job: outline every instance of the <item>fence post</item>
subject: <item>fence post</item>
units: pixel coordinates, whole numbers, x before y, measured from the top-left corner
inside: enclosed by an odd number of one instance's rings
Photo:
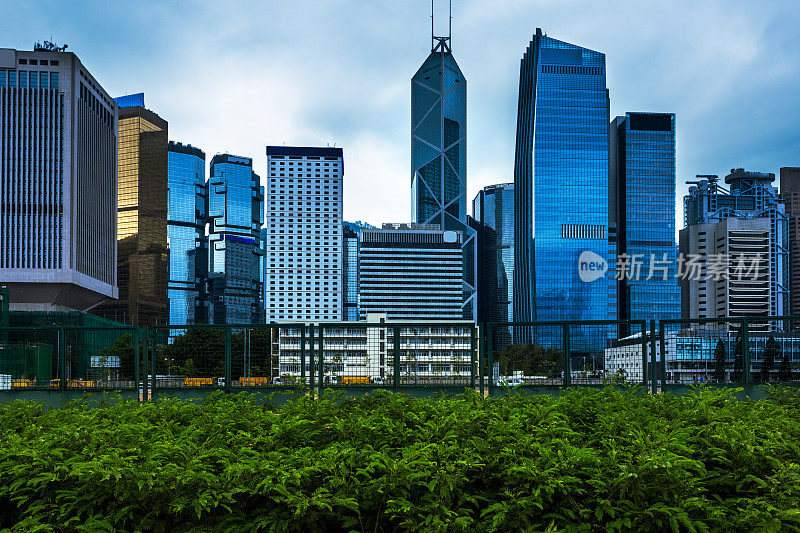
[[[476,348],[477,344],[476,341],[477,325],[473,324],[471,325],[470,344],[471,370],[470,373],[470,388],[474,390],[476,382],[476,365],[479,364],[478,359],[476,356]]]
[[[482,329],[478,329],[478,338],[479,342],[477,362],[478,363],[479,383],[479,387],[481,395],[485,395],[485,382],[484,378],[485,366],[484,368],[486,349],[486,333],[488,326],[485,322]]]
[[[140,380],[140,376],[139,367],[140,363],[139,336],[139,327],[135,325],[133,333],[134,361],[134,385],[136,392],[137,399],[139,398]]]
[[[142,393],[144,402],[149,400],[149,368],[148,364],[149,346],[150,333],[149,329],[145,326],[143,331],[144,333],[143,337],[144,347],[143,354],[140,353],[143,372],[142,381]]]
[[[488,395],[491,396],[494,390],[494,377],[493,370],[494,366],[493,357],[493,329],[490,324],[487,331],[487,350],[486,355],[487,367],[486,371],[489,379],[488,391]]]
[[[309,391],[312,398],[314,397],[315,385],[316,366],[315,357],[315,328],[312,322],[310,329],[309,336],[310,341],[309,352]]]
[[[60,381],[59,383],[61,391],[67,391],[67,378],[66,373],[67,367],[67,363],[66,359],[67,355],[66,346],[65,329],[63,326],[59,328],[58,336],[59,334],[59,351],[61,355],[60,360]]]
[[[151,334],[151,376],[152,376],[151,389],[154,392],[156,389],[157,377],[157,368],[156,361],[157,345],[156,340],[157,338],[158,328],[154,327]]]
[[[751,365],[749,347],[749,324],[748,319],[742,319],[741,330],[741,345],[742,343],[743,370],[742,375],[744,384],[748,386],[751,382],[751,373],[750,375]]]
[[[324,389],[324,379],[325,375],[324,368],[325,360],[324,337],[324,326],[320,323],[319,329],[319,333],[318,337],[319,341],[319,350],[318,354],[319,368],[319,383],[318,387],[320,394]]]
[[[661,381],[662,391],[666,392],[666,359],[667,351],[666,353],[665,325],[661,322],[659,322],[659,337],[661,356]],[[653,320],[653,325],[655,325],[655,320]],[[673,378],[674,381],[674,375]]]
[[[656,374],[657,364],[656,339],[655,328],[655,320],[651,320],[650,325],[650,344],[651,368],[650,372],[651,386],[651,392],[655,395],[658,391],[658,386]],[[662,364],[663,362],[663,355],[662,357]]]
[[[230,325],[225,325],[225,351],[224,358],[225,356],[224,365],[224,390],[229,393],[230,387],[230,382],[232,378],[232,333]]]
[[[301,377],[301,381],[305,387],[306,384],[306,379],[305,362],[306,358],[305,345],[305,324],[300,324],[300,355]],[[280,367],[279,370],[280,373]]]
[[[640,325],[641,325],[641,337],[642,359],[642,385],[647,388],[647,365],[648,367],[647,358],[647,337],[646,335],[647,325],[646,321],[642,321]]]
[[[400,380],[400,329],[399,325],[393,325],[393,345],[394,349],[393,366],[393,384],[394,388],[399,388]]]
[[[565,388],[571,386],[571,359],[570,336],[569,338],[570,330],[570,325],[566,323],[562,325],[562,347],[564,352],[563,357],[563,368],[564,366],[562,384]]]

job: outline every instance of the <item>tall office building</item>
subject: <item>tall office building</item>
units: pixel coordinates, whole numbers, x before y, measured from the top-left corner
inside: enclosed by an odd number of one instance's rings
[[[467,221],[466,199],[467,189],[466,158],[466,97],[467,83],[452,54],[449,37],[432,37],[432,52],[412,78],[411,89],[411,163],[412,221],[418,224],[435,224],[446,230],[459,231],[463,237],[462,247],[465,260],[462,270],[462,317],[475,320],[477,315],[476,248],[477,237]]]
[[[118,295],[116,261],[117,105],[75,55],[52,47],[45,49],[38,46],[34,51],[0,50],[0,283],[10,289],[10,309],[26,311],[85,310]]]
[[[208,301],[205,293],[208,271],[208,239],[205,231],[208,218],[208,201],[205,174],[205,153],[198,148],[170,140],[168,150],[168,216],[167,221],[169,260],[168,292],[169,306],[169,325],[208,323]]]
[[[790,285],[790,305],[787,311],[793,315],[800,314],[800,167],[781,167],[780,172],[780,196],[785,204],[785,212],[788,218],[789,275]]]
[[[209,210],[209,274],[208,289],[210,301],[210,322],[216,324],[240,324],[263,323],[263,291],[261,232],[264,216],[264,189],[260,183],[260,177],[252,170],[252,159],[228,154],[217,154],[212,159],[210,166],[210,176],[207,183]]]
[[[676,275],[675,210],[676,188],[675,115],[666,113],[628,113],[611,121],[609,133],[609,240],[612,253],[627,272],[617,277],[616,288],[611,290],[616,308],[616,318],[620,320],[641,320],[678,318],[680,314],[680,289]]]
[[[382,229],[362,229],[360,237],[359,264],[359,313],[363,321],[369,313],[386,313],[389,320],[445,319],[454,320],[462,318],[462,272],[463,261],[462,236],[459,232],[441,229],[438,225],[400,224],[383,224]]]
[[[516,221],[515,225],[514,316],[515,321],[546,320],[587,320],[608,318],[609,281],[607,274],[588,281],[581,281],[579,259],[583,255],[582,262],[600,264],[609,259],[607,234],[608,214],[608,138],[609,108],[604,54],[548,37],[538,28],[521,61],[514,176]]]
[[[267,321],[293,320],[314,321],[340,321],[343,313],[343,184],[344,166],[342,148],[268,146],[266,150],[268,170],[266,225],[269,241],[265,247],[265,277],[269,284],[267,291],[270,300],[266,304]]]
[[[168,122],[144,107],[144,94],[122,96],[118,101],[119,113],[117,229],[118,249],[117,265],[119,290],[119,301],[108,301],[91,312],[97,315],[128,324],[143,325],[166,324],[168,315],[167,282],[168,259],[167,250],[167,176]]]
[[[479,322],[513,322],[513,302],[514,240],[514,183],[485,186],[475,197],[472,205],[473,215],[477,222],[484,224],[493,230],[489,235],[493,241],[484,243],[479,237],[479,265],[486,265],[478,269],[479,305]],[[485,256],[485,260],[480,259]]]
[[[724,178],[729,190],[718,183],[719,177],[712,175],[697,176],[699,180],[690,182],[689,194],[684,197],[684,227],[679,234],[680,252],[686,258],[690,254],[699,254],[701,269],[699,283],[691,283],[687,280],[681,280],[682,316],[688,318],[782,315],[788,314],[789,299],[788,256],[788,219],[777,189],[771,185],[776,175],[770,173],[748,172],[743,169],[734,169]],[[715,276],[709,272],[711,254],[733,254],[724,280],[734,277],[731,269],[738,268],[740,256],[748,261],[753,258],[762,258],[752,288],[744,285],[738,299],[733,294],[721,295],[717,291],[729,290],[717,285],[710,285],[707,278]],[[765,287],[755,284],[763,282],[766,275]],[[729,300],[739,306],[727,305]]]
[[[358,266],[360,245],[359,244],[360,233],[362,229],[377,229],[373,226],[360,221],[352,222],[344,221],[343,226],[343,290],[343,321],[358,321],[360,316],[359,309],[359,294],[358,283],[359,275]]]

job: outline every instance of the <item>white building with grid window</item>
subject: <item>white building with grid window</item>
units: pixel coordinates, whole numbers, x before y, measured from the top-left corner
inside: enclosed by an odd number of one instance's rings
[[[322,327],[318,324],[307,325],[304,331],[297,325],[277,326],[273,331],[273,338],[277,338],[277,367],[272,371],[287,382],[304,376],[310,380],[312,356],[314,360],[315,383],[319,378],[320,329],[322,330],[324,359],[323,366],[323,382],[331,384],[346,384],[393,383],[394,370],[395,332],[399,335],[398,345],[400,356],[397,367],[400,384],[468,384],[472,376],[477,370],[477,340],[473,322],[468,320],[440,321],[431,320],[409,321],[388,321],[386,313],[368,313],[363,321],[351,324],[339,324]],[[305,339],[305,351],[301,351],[301,344]]]
[[[268,172],[267,179],[264,254],[265,304],[267,321],[341,321],[343,305],[343,230],[342,223],[343,209],[342,190],[344,169],[342,148],[331,148],[268,146],[266,150]]]
[[[117,298],[117,104],[74,54],[48,43],[31,51],[0,48],[0,284],[10,287],[10,309],[22,311],[40,311],[87,310],[108,299]]]

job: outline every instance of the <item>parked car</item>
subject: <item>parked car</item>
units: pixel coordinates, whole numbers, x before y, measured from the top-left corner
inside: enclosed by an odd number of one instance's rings
[[[497,381],[497,385],[502,386],[515,387],[526,383],[520,378],[514,377],[516,378],[501,378]]]
[[[272,379],[272,383],[275,385],[281,385],[283,384],[282,379],[281,377],[277,376]]]
[[[384,378],[380,377],[375,377],[373,378],[372,379],[372,383],[376,385],[383,385],[386,383],[385,382]]]

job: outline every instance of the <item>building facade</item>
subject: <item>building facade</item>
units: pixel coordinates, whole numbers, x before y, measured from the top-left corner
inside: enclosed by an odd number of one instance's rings
[[[0,285],[8,286],[11,311],[50,311],[87,310],[106,300],[117,297],[117,105],[74,53],[38,48],[34,52],[0,48]]]
[[[267,321],[295,320],[300,321],[339,321],[343,315],[343,187],[344,165],[342,148],[268,146],[266,151],[268,170],[266,221],[269,242],[265,246],[265,278],[268,282],[266,309]]]
[[[411,163],[412,221],[417,224],[435,224],[444,230],[461,232],[463,239],[462,243],[464,262],[462,269],[462,314],[465,319],[477,320],[477,282],[476,277],[477,237],[467,221],[466,112],[466,99],[467,83],[452,54],[449,37],[432,37],[432,52],[412,78],[411,87]]]
[[[115,303],[103,314],[110,319],[138,325],[168,324],[167,280],[168,276],[167,220],[168,123],[144,106],[119,107],[118,204],[118,279],[120,290],[120,301]]]
[[[730,217],[717,222],[692,225],[680,231],[680,252],[685,261],[685,276],[680,278],[682,318],[729,318],[774,315],[772,292],[772,270],[770,266],[771,230],[770,218],[743,219]]]
[[[397,224],[384,224],[382,229],[362,229],[360,236],[359,265],[359,302],[361,320],[365,319],[368,313],[385,313],[389,320],[454,320],[462,318],[462,271],[463,262],[462,235],[458,232],[440,229],[439,225]]]
[[[607,265],[609,250],[607,233],[608,215],[608,139],[609,105],[604,54],[548,37],[538,28],[521,61],[514,176],[516,219],[515,223],[514,316],[515,321],[548,320],[588,320],[608,318],[609,282],[607,274],[583,282],[579,270],[584,264]]]
[[[208,291],[210,299],[210,311],[209,322],[216,324],[238,324],[263,323],[263,292],[261,229],[264,219],[264,189],[260,183],[260,177],[252,170],[252,159],[228,154],[217,154],[211,159],[209,180],[207,182],[209,210],[209,270]]]
[[[475,345],[472,343],[473,321],[442,322],[438,324],[427,319],[418,323],[405,321],[399,325],[380,313],[368,313],[364,321],[357,324],[322,328],[309,326],[304,333],[296,326],[286,326],[275,328],[278,334],[279,366],[278,375],[285,379],[311,378],[310,358],[312,347],[317,358],[323,353],[323,379],[325,383],[347,384],[392,383],[395,372],[395,333],[399,338],[398,382],[406,384],[424,384],[469,383],[472,373],[477,371]],[[300,348],[305,339],[305,362]],[[318,366],[315,362],[316,371],[315,380],[319,379]],[[322,350],[320,350],[320,330],[322,330]]]
[[[359,242],[360,233],[362,229],[377,229],[373,226],[360,221],[352,222],[345,221],[343,225],[343,321],[358,321],[360,316],[359,307],[358,271],[359,251],[360,247]]]
[[[789,312],[793,315],[800,314],[800,167],[781,167],[780,172],[780,197],[785,204],[785,211],[788,221],[789,278],[790,282],[789,289],[790,299]]]
[[[206,235],[206,227],[208,220],[208,200],[205,175],[205,153],[198,148],[170,140],[168,148],[168,212],[167,221],[169,260],[168,282],[169,324],[174,325],[208,323],[208,304],[206,290],[208,271],[208,239]]]
[[[167,229],[167,177],[168,125],[166,121],[145,107],[143,93],[121,97],[123,104],[128,103],[128,107],[119,106],[119,126],[117,226],[118,252],[117,264],[119,291],[119,300],[107,302],[92,311],[99,316],[127,324],[142,325],[166,325],[168,318],[167,281],[168,277]]]
[[[611,122],[609,134],[609,234],[610,252],[624,271],[618,272],[615,290],[611,289],[612,297],[611,302],[616,308],[616,318],[620,320],[642,320],[678,318],[680,314],[680,290],[676,274],[677,246],[675,240],[676,167],[675,144],[675,115],[667,113],[628,113]]]
[[[514,183],[485,186],[474,198],[472,206],[474,218],[480,223],[484,224],[493,230],[494,242],[479,242],[479,256],[485,256],[485,262],[479,257],[479,264],[486,265],[478,270],[478,278],[479,296],[478,300],[479,312],[480,322],[513,322],[513,282],[514,260]],[[487,296],[481,298],[482,293]]]
[[[730,301],[729,294],[723,299],[715,297],[713,307],[711,296],[705,297],[701,286],[710,282],[690,283],[681,278],[682,315],[687,319],[708,316],[742,316],[719,314],[725,312],[752,311],[754,315],[763,315],[762,308],[767,304],[766,313],[773,316],[787,315],[789,310],[789,274],[788,219],[777,189],[771,185],[775,178],[774,174],[733,169],[724,179],[728,189],[719,184],[719,177],[712,175],[697,176],[699,180],[690,182],[689,194],[684,197],[684,219],[685,229],[680,231],[680,251],[686,259],[688,254],[698,254],[702,257],[711,254],[737,253],[737,245],[744,257],[759,261],[759,271],[766,266],[768,270],[768,290],[759,292],[741,301],[739,306],[719,308],[720,303]],[[703,237],[708,238],[712,229],[692,228],[697,225],[712,225],[718,239],[726,238],[724,247],[719,243],[703,243]],[[727,277],[739,266],[738,262],[731,261]],[[731,219],[739,219],[741,224],[731,222],[718,226]],[[700,277],[708,277],[708,264]],[[767,230],[766,243],[762,235]],[[695,284],[700,288],[695,292]],[[759,283],[763,282],[759,274]]]

